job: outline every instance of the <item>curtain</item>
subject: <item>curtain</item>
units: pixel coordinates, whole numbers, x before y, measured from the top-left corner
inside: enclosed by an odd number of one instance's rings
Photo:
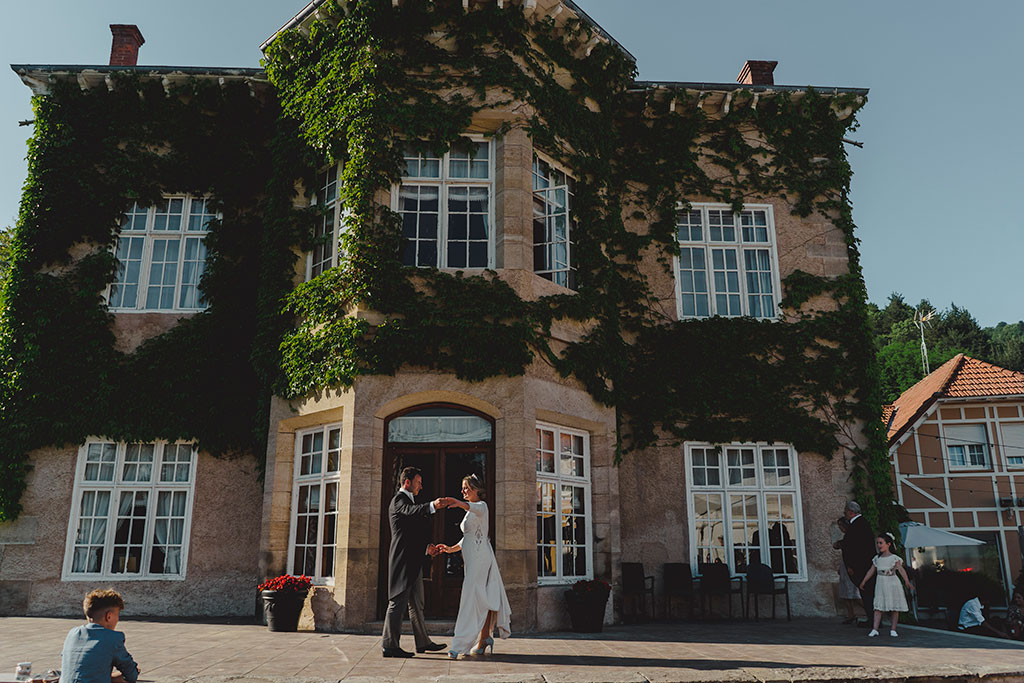
[[[473,442],[490,441],[493,435],[490,422],[478,416],[403,416],[392,420],[389,424],[388,437],[389,442],[419,443],[430,442]]]

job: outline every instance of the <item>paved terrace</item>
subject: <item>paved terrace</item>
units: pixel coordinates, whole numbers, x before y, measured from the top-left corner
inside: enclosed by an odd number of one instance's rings
[[[906,682],[965,681],[1024,681],[1024,647],[1012,642],[901,626],[899,638],[867,638],[863,630],[824,619],[800,619],[789,622],[706,621],[614,627],[601,634],[531,634],[497,642],[495,655],[451,662],[441,654],[419,655],[410,660],[382,659],[379,637],[359,634],[271,633],[265,627],[252,624],[134,620],[128,614],[119,627],[127,635],[127,646],[143,669],[141,680],[165,683],[283,682],[308,683],[343,680],[364,683],[389,681],[463,683],[483,681],[514,683],[721,681],[836,681],[874,679]],[[81,622],[75,619],[0,617],[0,680],[12,674],[17,661],[32,661],[35,672],[58,667],[62,643],[68,629]],[[412,636],[405,636],[402,644],[411,649]]]

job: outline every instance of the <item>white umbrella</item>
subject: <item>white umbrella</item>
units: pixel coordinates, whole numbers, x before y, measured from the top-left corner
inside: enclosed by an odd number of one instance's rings
[[[920,547],[949,546],[969,546],[984,545],[984,541],[964,536],[948,531],[932,528],[917,522],[904,522],[899,525],[904,547],[908,549]]]
[[[899,525],[908,565],[910,564],[912,549],[920,547],[968,546],[984,545],[983,541],[961,535],[948,531],[932,528],[917,522],[904,522]],[[912,610],[916,621],[917,617],[917,597],[916,592],[911,594]]]

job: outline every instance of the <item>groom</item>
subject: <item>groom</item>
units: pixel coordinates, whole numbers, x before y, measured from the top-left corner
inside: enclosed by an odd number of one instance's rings
[[[422,471],[414,467],[405,467],[400,474],[401,486],[389,505],[391,536],[389,559],[389,602],[383,628],[382,651],[383,657],[414,657],[413,653],[401,649],[399,643],[403,618],[407,608],[413,630],[417,653],[445,650],[446,645],[432,642],[427,635],[423,615],[424,596],[422,570],[425,555],[434,556],[439,552],[434,544],[428,544],[431,528],[430,515],[447,506],[450,499],[440,498],[429,503],[415,504],[415,497],[422,489]]]

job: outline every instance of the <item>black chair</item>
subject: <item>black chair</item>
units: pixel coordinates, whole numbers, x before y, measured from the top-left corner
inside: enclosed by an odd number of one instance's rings
[[[789,577],[785,575],[774,575],[771,567],[762,563],[752,563],[748,566],[746,577],[747,595],[745,609],[747,617],[749,616],[750,598],[754,598],[755,621],[759,620],[759,596],[766,595],[771,596],[772,608],[772,619],[776,617],[776,601],[775,596],[784,594],[786,599],[787,622],[791,620],[789,588]]]
[[[642,563],[622,563],[622,588],[623,598],[640,596],[641,613],[646,615],[646,596],[650,594],[652,609],[651,616],[653,620],[654,600],[654,577],[645,575]],[[625,605],[623,605],[623,616],[625,619]]]
[[[664,563],[663,570],[665,611],[667,617],[671,619],[672,598],[682,598],[687,600],[689,604],[690,619],[693,617],[695,593],[691,567],[688,563]]]
[[[700,585],[702,616],[705,612],[705,606],[710,603],[711,598],[716,595],[724,595],[728,603],[728,614],[731,619],[732,615],[731,608],[732,604],[731,595],[739,594],[741,601],[741,610],[743,605],[743,576],[731,576],[728,565],[721,563],[711,563],[700,566],[701,574]]]

